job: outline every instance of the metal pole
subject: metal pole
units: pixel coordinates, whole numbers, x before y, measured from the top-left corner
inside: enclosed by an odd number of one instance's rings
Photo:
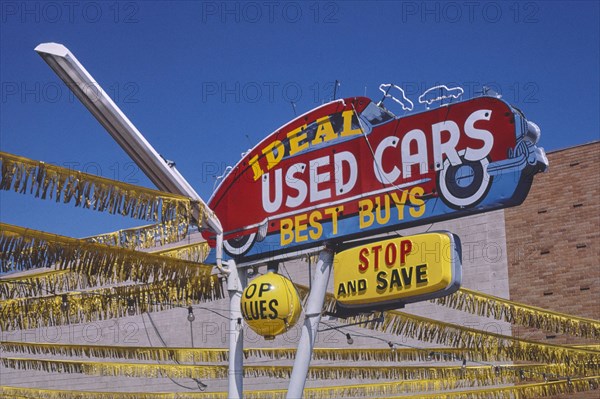
[[[286,399],[300,399],[302,398],[315,340],[323,306],[333,260],[333,251],[326,248],[320,253],[312,283],[312,287],[307,302],[305,310],[305,318],[300,339],[297,350],[289,386]]]
[[[229,336],[229,359],[228,382],[228,398],[233,399],[241,399],[243,396],[243,337],[241,305],[241,298],[244,287],[246,283],[246,271],[237,268],[234,261],[230,259],[228,266],[229,273],[227,283],[228,292],[230,297],[230,305],[229,312],[230,321],[228,334]]]

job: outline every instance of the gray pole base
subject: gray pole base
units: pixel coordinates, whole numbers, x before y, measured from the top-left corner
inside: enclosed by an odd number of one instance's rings
[[[241,399],[243,395],[243,324],[237,322],[242,319],[241,308],[241,298],[244,287],[246,283],[246,271],[238,269],[233,261],[229,261],[229,267],[230,273],[228,276],[227,287],[230,298],[229,317],[230,318],[228,335],[229,337],[229,359],[228,382],[228,398],[233,399]]]
[[[300,339],[297,350],[286,399],[300,399],[302,398],[315,340],[323,306],[333,262],[333,252],[328,249],[324,249],[319,255],[319,260],[317,264],[305,310],[305,318]]]

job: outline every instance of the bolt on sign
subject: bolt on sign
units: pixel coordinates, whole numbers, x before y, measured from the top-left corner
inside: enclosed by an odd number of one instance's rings
[[[334,264],[334,294],[339,306],[343,308],[374,310],[399,307],[403,304],[435,298],[451,294],[460,288],[462,272],[460,242],[459,237],[448,232],[436,232],[377,241],[345,250],[335,255]]]
[[[526,120],[521,112],[499,98],[483,96],[399,117],[364,96],[334,101],[314,109],[279,128],[246,154],[221,182],[208,203],[222,223],[225,233],[224,251],[241,265],[272,259],[282,259],[315,251],[327,242],[342,242],[359,237],[367,237],[384,232],[516,205],[525,199],[535,174],[548,168],[544,150],[538,147],[539,127]],[[214,236],[204,232],[206,238],[214,245]]]

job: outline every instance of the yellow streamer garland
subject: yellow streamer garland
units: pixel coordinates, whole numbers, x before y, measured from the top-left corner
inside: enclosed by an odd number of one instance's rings
[[[172,248],[161,250],[151,252],[155,254],[199,263],[203,262],[206,258],[210,250],[208,243],[204,242],[197,243],[178,246]]]
[[[15,275],[14,274],[0,277],[0,299],[2,300],[29,297],[43,296],[49,293],[58,293],[93,287],[101,285],[93,275],[90,280],[84,276],[65,270],[54,270],[40,269],[31,273]]]
[[[501,365],[497,369],[487,366],[448,366],[444,367],[422,366],[310,366],[308,373],[308,379],[386,379],[393,380],[436,379],[454,381],[460,380],[475,381],[480,384],[493,384],[503,383],[508,379],[520,379],[522,371],[539,377],[543,374],[558,376],[589,376],[597,374],[598,368],[580,367],[575,374],[572,368],[563,364],[541,365]],[[91,375],[154,378],[160,377],[213,379],[218,378],[228,378],[228,365],[193,365],[104,362],[73,360],[61,360],[3,357],[1,361],[5,367],[22,370],[31,370],[51,372],[81,373]],[[290,378],[292,370],[292,366],[259,366],[245,365],[243,376],[253,378]]]
[[[326,399],[340,397],[371,397],[401,393],[410,393],[424,391],[461,388],[477,386],[486,386],[485,384],[481,384],[477,381],[455,380],[440,380],[423,379],[419,380],[410,380],[395,382],[367,384],[345,385],[310,388],[304,388],[303,397],[307,399],[312,398]],[[259,391],[248,391],[244,392],[244,397],[258,397],[256,398],[268,397],[285,398],[288,390],[276,389],[277,390]],[[192,397],[199,398],[227,398],[226,393],[222,392],[207,392],[205,393],[191,393]],[[153,397],[161,397],[162,393],[148,393],[148,395],[158,395]],[[177,393],[178,397],[187,397],[186,394]],[[144,393],[140,393],[140,397],[144,397]],[[505,380],[498,378],[499,382]],[[115,397],[121,397],[118,393]]]
[[[178,224],[174,222],[164,222],[162,223],[120,230],[115,232],[106,233],[90,237],[85,238],[87,241],[95,243],[121,247],[131,249],[145,249],[157,246],[160,246],[183,240],[187,235],[189,226],[185,223]]]
[[[43,296],[49,293],[58,293],[99,287],[108,284],[107,280],[101,276],[95,275],[87,276],[84,274],[72,273],[68,270],[54,270],[39,269],[33,270],[29,273],[16,276],[10,275],[4,277],[0,277],[0,299],[11,299],[15,298]],[[152,252],[154,254],[196,263],[202,262],[205,258],[209,249],[207,242],[200,243],[183,245],[166,250]],[[197,286],[198,282],[188,282],[188,285],[192,284]]]
[[[160,311],[194,304],[223,297],[223,290],[218,276],[214,275],[208,278],[194,278],[187,281],[185,287],[173,287],[169,281],[151,283],[144,285],[136,285],[118,286],[88,291],[34,298],[22,298],[0,301],[0,327],[4,330],[42,327],[94,321],[127,316],[129,311],[138,314],[149,312]]]
[[[0,183],[0,190],[11,190],[23,194],[28,193],[42,199],[50,199],[55,198],[56,202],[68,203],[73,201],[75,206],[146,220],[163,222],[174,221],[177,227],[182,223],[187,225],[191,216],[191,199],[182,196],[166,193],[89,174],[6,153],[0,151],[0,157],[2,176]],[[200,221],[204,215],[199,215]],[[198,203],[195,208],[200,208]]]
[[[420,394],[416,396],[400,396],[404,399],[426,399],[430,398],[453,399],[500,399],[529,397],[546,397],[569,393],[582,392],[597,390],[600,383],[600,377],[575,378],[570,381],[556,381],[544,383],[537,383],[514,386],[447,392],[431,394]],[[170,393],[148,392],[106,392],[55,390],[6,386],[0,386],[0,397],[9,398],[19,397],[41,399],[202,399],[226,399],[229,395],[225,392],[188,392]],[[385,398],[381,395],[388,395],[394,392],[380,394],[371,393],[370,389],[378,389],[377,385],[385,386],[385,384],[362,384],[358,385],[314,388],[305,388],[304,393],[304,399],[329,399],[333,397],[378,397],[382,399],[392,399],[389,397]],[[261,391],[244,391],[244,399],[282,399],[286,397],[287,390],[265,390]]]
[[[173,360],[181,363],[198,362],[224,362],[228,360],[228,350],[221,348],[140,347],[124,346],[85,345],[5,341],[0,343],[0,349],[4,352],[10,352],[24,354],[60,356],[70,356],[137,360],[144,361],[164,361]],[[393,350],[377,348],[314,348],[312,359],[316,361],[322,360],[329,361],[369,361],[388,362],[411,361],[442,361],[462,358],[467,353],[475,353],[471,350],[440,348],[398,348]],[[246,348],[243,350],[245,358],[264,358],[272,360],[290,360],[295,358],[296,348]]]
[[[0,342],[1,351],[24,354],[63,356],[71,356],[122,359],[145,361],[167,361],[172,360],[183,363],[196,362],[223,362],[228,360],[228,350],[219,348],[170,348],[148,347],[61,344],[47,343],[13,342]],[[503,359],[481,359],[481,350],[469,349],[439,348],[395,348],[394,350],[377,348],[314,348],[312,359],[316,361],[342,361],[346,362],[367,361],[389,362],[410,361],[453,361],[457,359],[466,359],[470,361],[485,360],[501,361]],[[244,354],[245,358],[264,358],[272,360],[287,360],[294,359],[296,354],[296,348],[244,348]],[[570,365],[570,374],[576,374],[578,365]],[[586,365],[592,368],[599,366],[595,363]]]
[[[546,344],[484,331],[457,325],[398,311],[390,311],[385,313],[383,322],[377,321],[361,324],[362,327],[394,335],[401,335],[427,342],[431,342],[446,346],[468,348],[478,348],[482,353],[484,360],[492,360],[500,358],[525,361],[539,361],[545,363],[556,363],[575,362],[581,364],[600,364],[600,354],[596,351],[557,345]],[[335,312],[336,302],[333,294],[327,292],[325,300],[324,311]],[[351,324],[365,321],[370,319],[371,315],[361,315],[338,320],[342,323]],[[308,295],[308,287],[296,284],[300,296],[304,298]]]
[[[600,344],[594,344],[590,345],[571,345],[572,347],[582,349],[592,350],[596,351],[600,351]]]
[[[348,361],[352,362],[363,361],[391,362],[410,361],[442,361],[452,359],[462,358],[468,353],[475,353],[475,350],[448,348],[395,348],[392,350],[388,348],[384,349],[380,348],[313,348],[312,360],[333,361]],[[249,348],[243,350],[247,357],[263,358],[280,360],[281,359],[295,359],[296,353],[296,348]]]
[[[537,328],[542,330],[573,335],[587,338],[596,339],[600,338],[600,321],[565,314],[515,302],[465,288],[462,288],[454,294],[433,300],[434,303],[481,316],[491,317],[497,320],[503,320],[507,322],[527,327]]]
[[[575,378],[569,381],[557,381],[496,388],[477,389],[429,394],[420,394],[416,396],[402,396],[397,398],[410,399],[426,399],[430,398],[453,399],[495,399],[545,397],[563,394],[597,390],[600,383],[600,377]],[[105,392],[83,391],[55,390],[6,386],[0,386],[0,397],[9,398],[19,397],[41,399],[203,399],[226,399],[229,395],[225,392],[188,392],[170,393],[148,392]],[[378,385],[383,387],[388,384],[359,384],[359,385],[312,388],[305,388],[304,393],[304,399],[329,399],[333,397],[372,397],[376,396],[382,399],[393,399],[381,395],[388,395],[395,392],[378,394],[379,390]],[[244,399],[282,399],[286,397],[287,390],[264,390],[260,391],[244,391]],[[404,384],[400,382],[396,384]]]
[[[105,283],[113,283],[125,281],[143,282],[156,281],[165,279],[178,280],[188,279],[197,276],[209,276],[213,267],[191,262],[163,256],[87,242],[88,241],[43,232],[6,224],[0,222],[0,262],[2,272],[48,267],[54,267],[59,270],[67,270],[85,275],[89,277],[93,276],[106,279]]]
[[[114,284],[122,282],[133,283],[157,283],[167,280],[170,287],[177,290],[190,290],[190,283],[208,287],[213,281],[211,276],[212,266],[205,265],[169,257],[90,243],[86,241],[37,231],[0,223],[0,262],[2,271],[17,270],[25,270],[52,266],[60,270],[67,270],[97,284]],[[20,325],[24,319],[17,316],[24,311],[30,313],[31,309],[24,308],[14,302],[5,301],[2,305],[2,321],[8,325]],[[62,319],[45,319],[51,325]],[[42,287],[37,287],[38,291],[42,291]]]
[[[380,399],[456,399],[496,399],[545,397],[566,394],[572,394],[578,392],[586,392],[592,390],[597,390],[600,382],[600,377],[594,376],[595,377],[582,378],[567,380],[522,385],[510,387],[494,388],[479,390],[448,392],[432,394],[424,394],[416,396],[389,397]]]

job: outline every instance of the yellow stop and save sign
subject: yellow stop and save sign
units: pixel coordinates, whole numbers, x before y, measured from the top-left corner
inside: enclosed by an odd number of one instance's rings
[[[380,305],[387,308],[396,303],[400,306],[405,303],[416,302],[447,295],[454,292],[461,286],[461,256],[460,241],[457,236],[448,232],[436,232],[389,239],[358,246],[336,254],[334,261],[334,293],[339,305],[350,307],[368,307],[374,310]]]

